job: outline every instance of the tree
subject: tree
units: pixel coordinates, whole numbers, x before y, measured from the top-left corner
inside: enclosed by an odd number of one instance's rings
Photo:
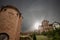
[[[33,33],[33,40],[36,40],[36,35],[37,34]]]

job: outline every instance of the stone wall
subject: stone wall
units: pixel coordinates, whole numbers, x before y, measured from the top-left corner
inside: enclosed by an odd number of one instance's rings
[[[19,38],[21,25],[21,16],[19,19],[19,15],[16,14],[19,13],[15,10],[10,8],[6,8],[6,10],[2,10],[0,13],[0,33],[7,33],[9,36],[9,40],[18,40]],[[17,39],[17,37],[18,37],[18,38]]]

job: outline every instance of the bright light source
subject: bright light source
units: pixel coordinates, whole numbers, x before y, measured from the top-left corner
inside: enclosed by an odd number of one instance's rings
[[[38,28],[40,24],[41,23],[37,22],[34,24],[34,28],[38,30]]]

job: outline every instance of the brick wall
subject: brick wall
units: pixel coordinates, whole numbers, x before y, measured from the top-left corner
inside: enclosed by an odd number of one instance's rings
[[[21,17],[19,19],[19,15],[16,14],[19,13],[15,10],[10,8],[8,8],[4,11],[3,9],[0,13],[0,33],[7,33],[9,36],[9,40],[17,40],[19,38],[17,38],[20,32],[20,31],[21,23],[20,25],[21,21],[21,18],[20,20]],[[17,34],[18,34],[18,35],[17,36]]]

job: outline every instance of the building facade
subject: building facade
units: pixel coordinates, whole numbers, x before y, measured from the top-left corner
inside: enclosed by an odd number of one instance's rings
[[[42,23],[42,25],[38,27],[41,29],[39,29],[40,33],[42,32],[46,32],[52,30],[53,28],[52,24],[51,23],[50,25],[48,20],[43,20]]]

